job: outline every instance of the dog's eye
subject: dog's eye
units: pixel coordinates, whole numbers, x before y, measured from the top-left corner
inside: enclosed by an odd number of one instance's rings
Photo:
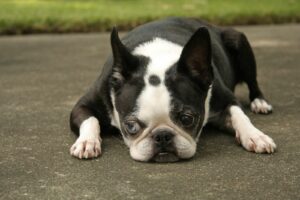
[[[192,115],[188,114],[183,114],[182,116],[181,114],[179,121],[180,119],[180,121],[183,126],[188,127],[192,125],[193,125],[194,121],[194,117]]]
[[[130,134],[133,135],[137,134],[140,130],[141,128],[138,122],[134,121],[128,121],[124,123],[126,131]]]

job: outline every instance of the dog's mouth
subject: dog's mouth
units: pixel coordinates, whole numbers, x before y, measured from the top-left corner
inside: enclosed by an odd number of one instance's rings
[[[168,162],[176,162],[180,159],[179,158],[175,153],[169,152],[162,152],[158,153],[151,159],[155,162],[161,162],[159,163]]]

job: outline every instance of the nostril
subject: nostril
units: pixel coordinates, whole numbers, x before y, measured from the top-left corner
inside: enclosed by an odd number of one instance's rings
[[[167,134],[164,136],[164,140],[167,142],[168,142],[172,139],[172,135],[171,134]]]
[[[154,137],[154,140],[159,143],[161,140],[161,136],[158,134],[157,133]]]
[[[164,144],[162,145],[168,144],[172,141],[173,135],[172,133],[166,132],[158,132],[160,133],[156,133],[153,137],[154,141],[158,144]]]

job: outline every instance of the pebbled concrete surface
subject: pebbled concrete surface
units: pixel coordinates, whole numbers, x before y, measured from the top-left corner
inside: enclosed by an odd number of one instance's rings
[[[300,133],[300,25],[282,25],[280,26],[264,26],[236,27],[246,33],[254,48],[258,65],[258,79],[266,96],[274,106],[274,114],[266,116],[256,115],[249,112],[246,87],[238,87],[237,94],[245,105],[247,112],[255,125],[273,138],[279,147],[274,155],[259,155],[247,152],[239,147],[232,136],[213,129],[206,129],[202,135],[195,158],[189,161],[172,164],[149,164],[136,162],[130,159],[128,151],[120,138],[116,136],[105,137],[103,146],[104,154],[100,159],[82,161],[71,157],[67,151],[76,138],[69,133],[68,118],[70,110],[75,102],[96,78],[105,59],[110,51],[108,34],[39,35],[28,36],[0,37],[0,184],[0,199],[181,199],[254,199],[300,199]]]

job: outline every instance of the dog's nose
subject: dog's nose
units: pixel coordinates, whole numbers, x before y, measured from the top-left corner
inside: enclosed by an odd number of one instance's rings
[[[156,133],[153,136],[154,141],[156,145],[163,147],[164,147],[172,143],[172,140],[174,136],[173,134],[167,131],[160,131]]]

